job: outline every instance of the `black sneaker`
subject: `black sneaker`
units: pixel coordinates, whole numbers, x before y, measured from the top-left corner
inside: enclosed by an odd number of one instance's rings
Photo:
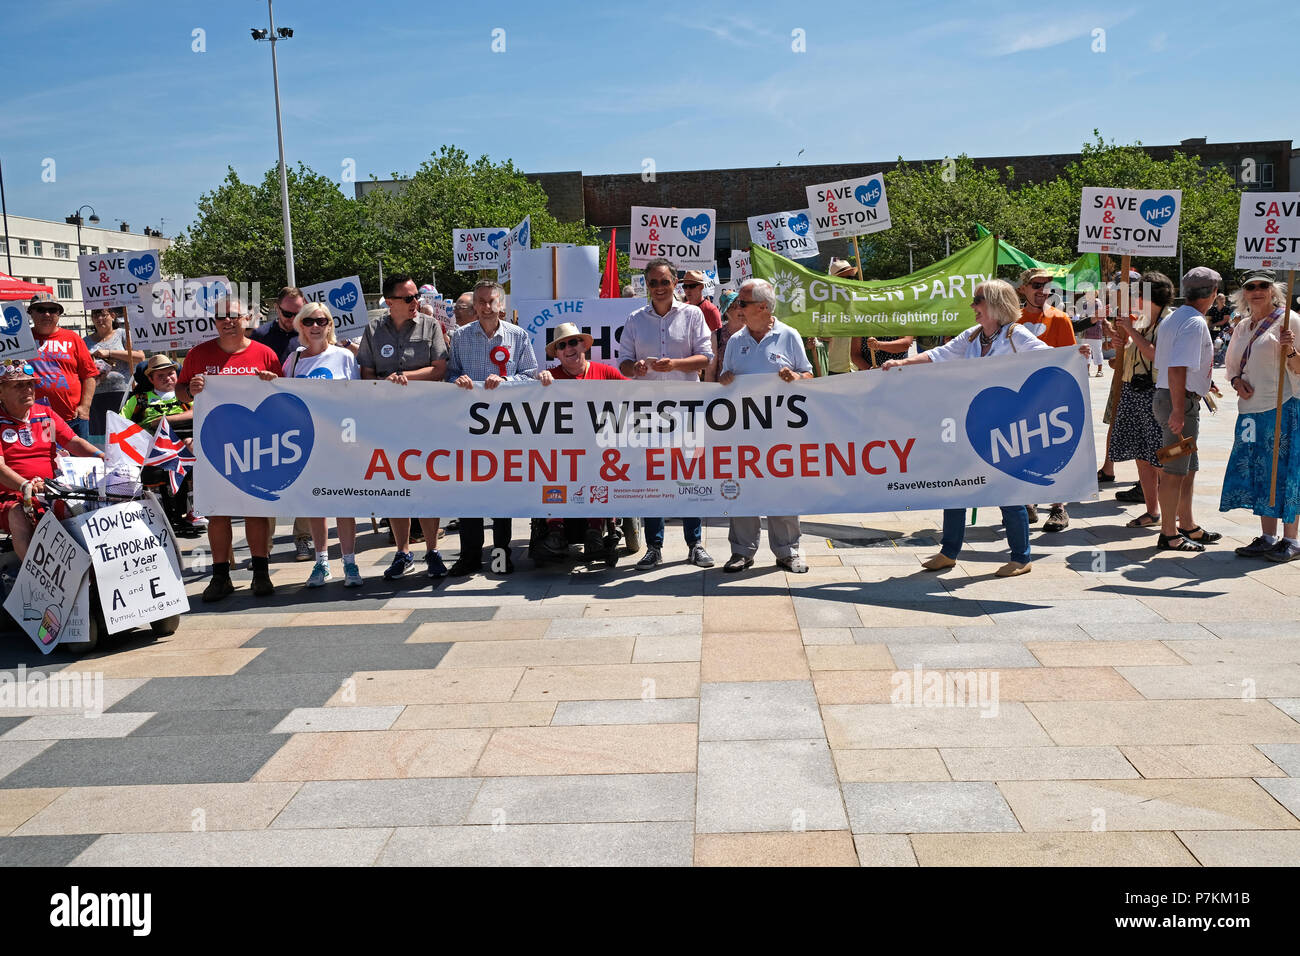
[[[1122,502],[1140,504],[1145,502],[1145,498],[1142,492],[1140,484],[1137,484],[1127,489],[1116,492],[1115,499]]]
[[[202,593],[202,602],[211,603],[222,599],[233,593],[235,589],[229,575],[213,576],[208,585]]]
[[[1241,546],[1234,549],[1235,553],[1239,556],[1246,557],[1263,557],[1276,548],[1279,542],[1275,542],[1270,544],[1260,535],[1247,545]]]
[[[643,570],[651,569],[662,564],[662,560],[661,549],[651,546],[647,547],[645,555],[637,562],[636,567]]]
[[[394,558],[388,569],[385,570],[383,577],[386,580],[393,580],[403,575],[408,570],[414,567],[414,558],[413,553],[400,551],[396,553]]]
[[[448,570],[440,554],[437,550],[427,552],[424,559],[427,567],[427,576],[431,578],[442,578],[447,576]]]
[[[1285,538],[1281,538],[1270,551],[1263,555],[1267,560],[1278,563],[1286,563],[1300,558],[1300,546],[1289,543]]]
[[[753,558],[738,554],[733,554],[730,558],[724,565],[722,570],[727,573],[736,573],[744,570],[752,566],[754,562]]]

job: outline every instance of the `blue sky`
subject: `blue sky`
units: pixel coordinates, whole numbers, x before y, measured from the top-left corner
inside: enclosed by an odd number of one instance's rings
[[[1268,15],[1238,16],[1225,4],[981,2],[600,4],[570,3],[431,4],[414,0],[276,0],[277,25],[294,27],[295,38],[278,45],[287,158],[340,180],[346,159],[354,159],[358,178],[411,171],[443,142],[531,171],[640,172],[647,156],[662,170],[801,164],[1077,151],[1096,126],[1110,140],[1165,144],[1200,135],[1221,141],[1291,139],[1299,83],[1271,38],[1297,34],[1300,8],[1278,3]],[[257,0],[43,0],[6,6],[7,66],[0,120],[0,152],[10,214],[56,219],[89,202],[105,221],[157,226],[172,237],[193,220],[198,196],[218,185],[228,164],[249,181],[277,162],[269,44],[252,42],[248,28],[266,25],[266,4]],[[493,29],[505,30],[505,53],[492,53]],[[42,182],[42,161],[55,160],[55,182]],[[205,30],[206,52],[192,52],[195,29]],[[806,53],[792,51],[794,30],[804,30]],[[1105,52],[1093,52],[1095,29],[1105,30]]]

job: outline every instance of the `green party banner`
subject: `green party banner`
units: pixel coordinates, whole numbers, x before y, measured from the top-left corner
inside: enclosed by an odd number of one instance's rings
[[[1060,284],[1069,292],[1084,288],[1099,289],[1101,281],[1099,255],[1095,253],[1085,253],[1067,266],[1038,260],[1002,239],[999,243],[997,263],[1001,265],[1014,265],[1022,269],[1041,268],[1050,270],[1054,279],[1060,280]],[[992,234],[980,223],[976,223],[977,234],[981,239]]]
[[[812,270],[754,244],[750,251],[753,275],[771,282],[777,294],[777,316],[805,336],[953,335],[972,326],[976,320],[970,302],[976,284],[995,277],[995,237],[980,239],[948,257],[899,279],[864,281],[829,276]]]

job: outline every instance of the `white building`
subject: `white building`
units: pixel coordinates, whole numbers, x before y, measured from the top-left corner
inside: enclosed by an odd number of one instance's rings
[[[83,306],[77,263],[77,255],[151,249],[164,250],[170,247],[172,241],[150,230],[148,235],[131,232],[127,223],[120,223],[118,228],[107,228],[84,221],[80,228],[80,248],[78,248],[78,228],[75,223],[57,222],[12,215],[8,217],[8,237],[0,230],[0,270],[24,280],[50,286],[65,308],[64,328],[86,332],[91,324]]]

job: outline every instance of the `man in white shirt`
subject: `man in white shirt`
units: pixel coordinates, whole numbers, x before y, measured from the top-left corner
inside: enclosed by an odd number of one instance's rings
[[[1183,276],[1181,283],[1185,303],[1162,320],[1154,358],[1157,376],[1152,412],[1161,428],[1165,446],[1199,434],[1200,400],[1210,390],[1213,365],[1213,345],[1204,313],[1213,303],[1221,281],[1218,273],[1205,267],[1196,267]],[[1164,462],[1158,493],[1162,517],[1162,527],[1157,547],[1166,550],[1198,552],[1223,536],[1199,528],[1192,516],[1194,480],[1199,464],[1197,452],[1193,452]]]
[[[703,314],[697,306],[674,301],[677,273],[675,265],[667,258],[655,258],[644,269],[650,303],[632,314],[625,324],[619,344],[620,372],[631,379],[699,381],[699,373],[708,366],[713,356],[710,333]],[[644,523],[647,543],[646,553],[636,566],[640,569],[649,569],[661,565],[665,518],[646,518]],[[703,568],[713,567],[714,562],[702,545],[702,520],[697,517],[682,519],[690,563]]]

